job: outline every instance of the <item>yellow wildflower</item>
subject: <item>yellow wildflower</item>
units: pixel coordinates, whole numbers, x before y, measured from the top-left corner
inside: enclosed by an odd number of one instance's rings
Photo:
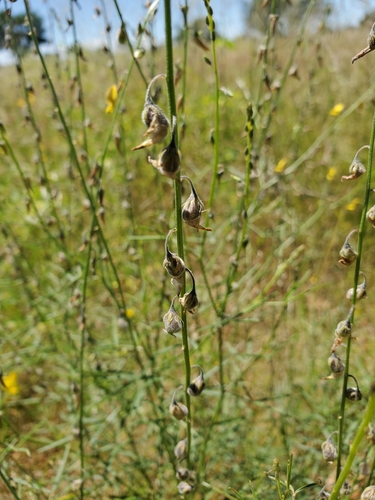
[[[105,111],[107,113],[111,113],[114,111],[114,107],[117,99],[118,94],[117,87],[116,85],[113,85],[107,90],[106,95],[106,99],[107,105]]]
[[[330,115],[335,117],[340,115],[343,110],[344,110],[345,106],[343,103],[339,103],[335,105],[329,112]]]
[[[349,204],[346,205],[346,209],[350,211],[354,211],[357,207],[359,203],[360,205],[361,200],[357,197],[356,198],[352,200]]]
[[[9,372],[9,374],[1,377],[2,385],[4,391],[9,393],[11,395],[17,395],[19,392],[19,387],[17,381],[17,373],[15,372]]]
[[[287,160],[284,158],[282,158],[278,163],[275,168],[274,171],[278,173],[279,173],[283,172],[285,167],[287,163]]]
[[[129,319],[133,318],[135,314],[135,313],[134,309],[129,308],[127,309],[126,310],[126,317]]]
[[[24,99],[20,98],[18,98],[16,102],[16,103],[18,107],[22,107],[26,106],[26,103]]]
[[[330,167],[326,175],[326,178],[328,181],[332,181],[336,175],[337,171],[337,168],[335,167]]]

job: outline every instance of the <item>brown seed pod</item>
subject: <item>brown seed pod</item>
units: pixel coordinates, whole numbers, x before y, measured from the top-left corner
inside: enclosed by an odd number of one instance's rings
[[[184,310],[189,312],[194,315],[195,309],[199,306],[199,302],[196,294],[195,283],[195,279],[193,274],[191,270],[187,268],[186,269],[186,270],[190,275],[192,279],[192,290],[189,292],[184,294],[184,296],[179,298],[179,301],[182,306]]]
[[[364,491],[363,491],[361,495],[360,500],[375,500],[375,485],[371,485],[371,486],[366,487]]]
[[[167,147],[163,149],[157,160],[152,159],[149,155],[148,162],[154,167],[158,169],[161,174],[176,180],[179,179],[177,175],[181,165],[181,155],[176,145],[176,118],[177,117],[173,116],[172,125],[172,136],[171,141]]]
[[[169,238],[172,233],[176,232],[176,228],[172,228],[168,233],[165,242],[165,257],[163,263],[163,267],[165,268],[172,278],[177,279],[181,277],[185,271],[186,267],[184,262],[177,254],[173,253],[169,250],[168,244]]]
[[[349,176],[343,176],[341,177],[341,181],[348,180],[354,180],[358,178],[366,172],[366,170],[362,163],[359,161],[358,156],[361,151],[366,148],[369,149],[369,145],[365,145],[358,150],[349,168]]]
[[[151,81],[146,92],[145,102],[141,117],[143,122],[148,128],[148,129],[143,136],[148,138],[140,144],[132,149],[133,151],[148,147],[160,142],[165,138],[168,132],[170,124],[168,119],[159,106],[154,103],[151,97],[151,87],[156,80],[160,78],[165,78],[165,74],[161,74],[154,77]]]
[[[203,211],[204,211],[204,204],[200,199],[190,178],[186,176],[181,176],[181,181],[185,179],[189,181],[191,189],[191,194],[182,207],[182,217],[185,223],[195,228],[197,232],[201,229],[207,231],[212,231],[212,229],[204,227],[200,223]]]
[[[358,273],[364,275],[364,279],[363,283],[357,286],[356,295],[356,300],[360,300],[367,297],[366,286],[366,278],[363,272]],[[346,298],[350,300],[353,298],[354,292],[354,288],[350,288],[352,289],[349,289],[346,295]]]
[[[329,463],[332,463],[337,457],[337,450],[332,440],[332,435],[338,432],[339,431],[334,431],[328,438],[327,440],[323,442],[321,446],[323,458],[325,460]]]
[[[176,295],[172,300],[170,308],[163,318],[164,326],[164,331],[174,337],[176,336],[174,334],[182,330],[183,322],[181,318],[178,315],[174,307],[174,302],[177,297]]]
[[[341,258],[340,257],[339,263],[343,264],[343,265],[347,266],[353,263],[356,259],[358,254],[352,247],[349,242],[349,237],[350,239],[351,235],[358,232],[358,229],[354,229],[348,234],[342,247],[339,254]]]
[[[205,385],[203,370],[199,365],[194,365],[190,368],[198,368],[200,373],[199,374],[190,384],[187,390],[188,394],[192,396],[197,396],[201,394],[204,389],[206,384]]]
[[[183,386],[179,386],[174,392],[173,394],[172,401],[169,408],[169,412],[178,420],[181,420],[185,418],[188,414],[188,408],[183,404],[176,401],[176,394],[178,390],[183,389]]]

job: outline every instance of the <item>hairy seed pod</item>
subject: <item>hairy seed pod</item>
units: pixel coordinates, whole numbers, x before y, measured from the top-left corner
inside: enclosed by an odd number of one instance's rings
[[[349,168],[349,176],[343,176],[341,177],[341,181],[348,180],[354,180],[358,178],[366,172],[366,170],[362,163],[359,161],[358,156],[361,151],[366,148],[369,149],[369,145],[365,145],[358,150]]]
[[[356,299],[359,300],[366,298],[367,294],[366,289],[366,278],[363,272],[358,273],[364,275],[364,279],[363,283],[357,286],[356,295]],[[353,298],[354,292],[354,288],[350,288],[352,289],[349,289],[346,295],[346,298],[350,300]]]
[[[336,328],[335,333],[336,338],[340,339],[341,340],[350,336],[351,336],[352,326],[351,320],[354,310],[354,306],[352,306],[349,312],[347,319],[340,322],[338,324]]]
[[[339,431],[334,431],[328,438],[327,440],[323,442],[321,446],[323,458],[325,460],[329,463],[331,463],[337,458],[338,454],[337,455],[337,450],[332,440],[332,435],[338,432]]]
[[[184,262],[177,254],[170,252],[168,245],[169,238],[172,233],[176,232],[176,228],[169,230],[165,242],[165,257],[163,263],[163,267],[165,268],[172,278],[177,279],[183,275],[185,271],[186,267]]]
[[[356,229],[351,231],[345,240],[345,241],[341,249],[339,254],[341,258],[340,257],[339,263],[343,264],[343,265],[347,266],[353,263],[356,259],[358,254],[352,247],[349,242],[349,239],[352,234],[359,231]]]
[[[165,75],[161,74],[154,77],[151,81],[146,92],[145,102],[141,117],[143,122],[148,128],[148,129],[143,136],[149,138],[137,146],[131,149],[134,151],[148,147],[160,142],[165,138],[168,132],[170,124],[168,119],[159,106],[154,103],[151,97],[151,87],[156,80],[160,78],[165,78]]]
[[[204,227],[200,223],[203,211],[204,211],[204,204],[200,199],[190,178],[186,176],[181,176],[181,181],[185,179],[189,181],[191,189],[191,194],[182,207],[182,217],[185,223],[195,228],[197,232],[201,229],[207,231],[212,231],[212,229]]]
[[[355,377],[349,374],[348,373],[348,377],[350,377],[355,381],[356,387],[347,387],[345,391],[345,397],[349,400],[354,402],[359,401],[362,399],[362,394],[359,388],[357,381]]]
[[[327,377],[323,377],[324,380],[336,378],[340,377],[343,373],[345,368],[345,364],[342,361],[333,351],[328,359],[328,364],[330,368],[331,372],[331,374]]]
[[[186,457],[187,453],[187,440],[186,438],[184,439],[179,441],[175,447],[174,449],[174,453],[175,457],[179,460],[182,460]]]
[[[318,496],[317,499],[320,500],[328,500],[330,497],[330,493],[325,490],[326,486],[325,485],[321,491],[320,491]]]
[[[375,485],[371,485],[366,488],[365,489],[362,493],[360,499],[361,500],[375,500]]]
[[[200,373],[199,374],[190,384],[187,390],[188,394],[192,396],[197,396],[201,394],[205,387],[205,383],[204,379],[203,370],[199,365],[194,365],[190,368],[198,368]]]
[[[164,326],[164,331],[174,337],[176,336],[174,334],[182,330],[183,323],[181,318],[178,315],[174,307],[174,302],[177,297],[176,295],[172,300],[171,305],[169,311],[165,314],[163,318]]]
[[[366,216],[367,220],[371,223],[374,228],[375,228],[375,205],[374,205],[367,211]]]
[[[180,467],[176,469],[176,478],[180,481],[188,480],[190,476],[190,472],[189,469]]]
[[[350,485],[348,481],[344,481],[344,482],[340,490],[340,495],[345,496],[345,495],[349,495],[352,491],[351,485]]]
[[[176,142],[176,118],[177,117],[173,116],[172,125],[172,136],[171,141],[167,147],[163,149],[157,160],[152,159],[149,155],[148,162],[154,167],[158,169],[161,174],[173,179],[175,180],[179,179],[177,175],[181,165],[181,156],[180,152],[177,147]]]
[[[179,301],[182,306],[184,310],[189,312],[194,315],[195,309],[199,306],[199,302],[196,294],[195,283],[195,279],[193,274],[190,269],[186,268],[186,270],[190,275],[192,279],[192,290],[189,292],[184,294],[184,296],[179,298]]]
[[[178,485],[178,490],[179,494],[184,495],[191,492],[193,490],[193,486],[188,483],[184,481],[181,481]]]
[[[180,386],[174,391],[171,404],[170,403],[169,411],[177,420],[181,420],[185,418],[188,414],[188,408],[184,405],[181,403],[177,402],[175,397],[178,390],[183,389],[183,386]]]

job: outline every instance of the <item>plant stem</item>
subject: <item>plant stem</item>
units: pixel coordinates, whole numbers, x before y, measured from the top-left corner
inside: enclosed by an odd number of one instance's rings
[[[373,160],[373,152],[375,136],[375,113],[374,111],[368,158],[367,173],[365,195],[359,228],[357,256],[354,277],[354,290],[352,304],[354,306],[357,300],[356,293],[362,257],[362,248],[365,229],[366,215],[368,209],[369,199],[371,188],[372,164]],[[351,343],[351,338],[349,337],[347,342],[346,355],[346,359],[344,375],[342,393],[341,404],[339,417],[338,453],[336,475],[336,481],[340,477],[341,465],[343,442],[343,436],[345,420],[346,390],[348,378],[349,370]],[[351,320],[353,323],[354,317],[354,308]]]
[[[338,478],[337,479],[331,494],[330,496],[330,500],[335,500],[339,497],[340,490],[346,478],[350,472],[352,464],[355,458],[360,444],[365,434],[367,427],[371,421],[374,415],[375,411],[375,383],[373,382],[370,390],[370,394],[368,403],[365,415],[358,429],[355,437],[351,446],[349,454],[345,464]]]
[[[164,0],[165,20],[166,54],[166,71],[168,92],[169,108],[171,118],[176,115],[176,105],[173,70],[173,56],[171,10],[171,4],[170,0]],[[187,468],[190,468],[191,432],[191,413],[190,396],[186,391],[190,383],[190,361],[186,313],[181,306],[181,318],[183,322],[182,335],[183,348],[185,368],[185,391],[186,405],[188,409],[187,430]],[[184,250],[182,220],[181,182],[178,179],[174,183],[174,193],[176,218],[177,238],[178,254],[184,261]],[[177,130],[176,133],[176,146],[178,147],[179,143]],[[181,292],[183,295],[185,291],[185,279]]]

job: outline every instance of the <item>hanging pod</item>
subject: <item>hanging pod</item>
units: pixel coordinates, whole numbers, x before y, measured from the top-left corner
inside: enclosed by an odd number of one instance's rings
[[[361,495],[360,500],[375,500],[375,485],[371,485],[367,487],[364,490]]]
[[[179,179],[177,175],[181,165],[181,155],[179,150],[176,144],[176,118],[177,117],[173,116],[172,123],[172,136],[171,141],[167,147],[163,149],[159,156],[157,160],[152,159],[149,155],[148,162],[154,167],[158,169],[161,174],[173,179],[175,180]]]
[[[177,313],[174,307],[174,302],[177,297],[176,295],[172,301],[168,312],[164,315],[163,319],[164,325],[164,331],[174,337],[176,336],[174,334],[182,330],[183,322]]]
[[[321,446],[323,458],[325,460],[329,463],[332,463],[337,457],[338,456],[336,447],[332,440],[332,435],[339,432],[335,431],[330,434],[330,435],[327,440],[323,442]]]
[[[357,286],[356,293],[356,299],[359,300],[366,298],[367,294],[366,289],[366,278],[363,272],[359,271],[361,272],[358,274],[362,274],[364,277],[363,283]],[[349,289],[346,295],[346,298],[350,300],[353,298],[354,292],[354,288],[350,288],[352,289]]]
[[[163,267],[165,268],[172,278],[177,279],[181,277],[184,274],[186,267],[184,262],[177,254],[173,253],[169,250],[168,243],[171,234],[178,230],[174,228],[168,232],[165,242],[165,257],[163,263]]]
[[[351,337],[352,325],[351,320],[354,310],[354,306],[352,306],[349,312],[347,319],[340,322],[338,324],[335,330],[335,337],[341,340],[344,338],[348,338],[350,335]]]
[[[343,373],[345,369],[345,365],[342,361],[340,357],[335,354],[333,351],[328,359],[328,364],[332,373],[329,376],[321,378],[324,380],[332,379],[340,377]]]
[[[199,302],[196,294],[195,283],[195,279],[193,274],[191,270],[187,268],[186,269],[186,270],[190,275],[192,279],[192,290],[189,292],[184,294],[184,296],[179,298],[179,301],[182,306],[184,310],[189,312],[194,315],[195,309],[199,306]]]
[[[343,176],[341,177],[341,181],[348,180],[354,180],[358,178],[366,172],[366,170],[363,164],[359,161],[358,156],[361,151],[366,148],[368,149],[371,148],[367,145],[365,145],[358,150],[349,168],[349,175],[347,176]]]
[[[354,402],[359,401],[362,399],[362,394],[359,388],[357,381],[355,377],[349,374],[348,373],[348,377],[350,377],[355,381],[356,387],[347,387],[345,391],[345,397],[349,400]]]
[[[343,265],[347,266],[353,263],[356,259],[358,254],[352,247],[349,242],[349,237],[350,239],[351,235],[358,232],[358,229],[354,229],[348,234],[342,247],[339,254],[341,258],[340,257],[339,263],[343,264]]]
[[[137,146],[132,149],[133,151],[149,147],[162,141],[166,136],[168,132],[170,124],[168,119],[160,107],[154,103],[151,97],[151,87],[156,80],[162,78],[166,79],[166,75],[161,74],[154,77],[151,81],[146,92],[144,108],[141,117],[143,122],[148,128],[142,137],[149,137],[147,139]]]
[[[212,229],[204,227],[200,223],[203,211],[204,211],[204,204],[200,199],[196,191],[193,183],[188,176],[181,176],[181,181],[185,179],[190,183],[191,191],[190,195],[182,207],[182,217],[185,223],[194,228],[198,231],[201,229],[207,231],[212,231]]]
[[[198,368],[199,370],[199,374],[190,384],[187,390],[188,394],[192,396],[197,396],[201,394],[204,389],[206,384],[205,385],[203,370],[200,365],[194,365],[190,367],[193,368]]]
[[[169,411],[177,420],[181,420],[185,418],[188,414],[188,408],[183,404],[176,401],[176,392],[183,388],[182,384],[174,391],[171,404],[170,403]]]

